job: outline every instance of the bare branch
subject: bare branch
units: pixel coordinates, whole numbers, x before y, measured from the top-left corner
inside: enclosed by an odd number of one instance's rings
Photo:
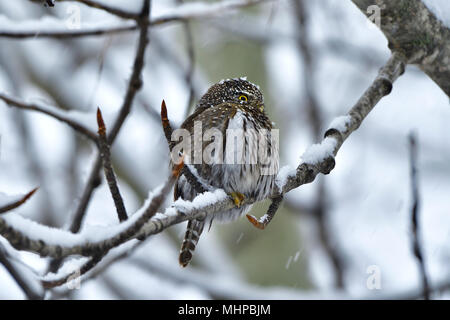
[[[120,222],[127,220],[128,216],[117,183],[113,168],[112,167],[110,156],[110,147],[107,141],[105,124],[102,117],[100,109],[98,107],[97,112],[98,132],[99,140],[99,146],[100,156],[102,160],[106,179],[115,205],[118,217]]]
[[[163,99],[161,106],[161,120],[163,129],[169,148],[170,153],[171,153],[175,143],[172,139],[172,134],[173,130],[168,119],[166,105]],[[186,179],[196,191],[198,193],[202,193],[208,190],[206,186],[202,184],[200,180],[197,176],[193,174],[188,165],[184,165],[182,169],[181,174],[185,176]]]
[[[65,123],[71,127],[76,131],[80,133],[95,142],[97,142],[97,138],[96,134],[82,124],[72,119],[68,115],[64,115],[64,112],[53,110],[47,107],[36,105],[38,104],[31,104],[20,101],[14,98],[8,96],[4,94],[0,93],[0,99],[2,100],[10,106],[26,110],[30,110],[39,112],[50,116],[60,121]]]
[[[0,214],[1,214],[14,209],[20,206],[26,202],[37,190],[39,188],[36,188],[32,190],[25,195],[18,199],[11,202],[5,204],[3,203],[0,207]]]
[[[42,39],[46,38],[61,39],[75,38],[95,36],[106,36],[114,34],[118,34],[131,31],[135,31],[138,27],[137,24],[132,24],[130,25],[119,26],[113,27],[106,27],[95,29],[89,30],[53,31],[41,31],[37,30],[31,31],[0,31],[0,38],[17,39]]]
[[[334,147],[331,153],[318,162],[310,163],[305,162],[300,164],[293,175],[288,175],[285,182],[278,189],[274,191],[275,195],[285,193],[304,184],[312,182],[319,173],[327,174],[334,168],[335,162],[334,157],[337,153],[344,142],[352,132],[357,130],[365,118],[379,101],[382,98],[391,92],[393,83],[399,76],[403,74],[405,67],[404,57],[399,52],[394,52],[384,67],[379,71],[378,75],[374,81],[348,113],[346,117],[345,129],[331,128],[325,133],[325,138],[319,146],[323,146],[327,143],[333,143]]]
[[[411,189],[413,201],[411,216],[412,224],[412,243],[414,255],[416,256],[421,276],[423,289],[423,296],[425,300],[430,300],[430,290],[429,283],[427,275],[423,253],[419,238],[420,227],[419,220],[419,194],[417,174],[417,143],[415,135],[411,134],[409,138],[410,156],[410,163]]]

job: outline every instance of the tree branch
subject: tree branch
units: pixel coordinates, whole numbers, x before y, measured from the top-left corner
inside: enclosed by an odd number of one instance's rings
[[[1,214],[14,209],[20,206],[26,202],[37,190],[39,188],[35,188],[23,196],[22,196],[18,199],[13,199],[12,201],[2,202],[0,204],[0,214]]]
[[[99,148],[100,156],[102,160],[106,179],[115,205],[118,217],[120,222],[127,220],[128,218],[121,194],[120,193],[112,166],[110,156],[110,147],[107,141],[106,129],[101,113],[100,109],[98,107],[97,112],[98,132]]]
[[[376,78],[369,88],[364,93],[355,105],[351,109],[346,116],[342,117],[341,126],[332,126],[326,131],[324,139],[320,145],[316,145],[315,151],[319,148],[325,148],[328,144],[332,144],[332,151],[324,153],[321,161],[307,161],[300,164],[295,171],[295,174],[290,174],[278,184],[278,188],[272,192],[276,195],[285,193],[304,184],[312,182],[319,173],[327,174],[334,168],[335,162],[334,157],[350,134],[357,130],[365,118],[380,100],[391,92],[393,84],[398,77],[403,74],[405,67],[405,59],[401,53],[394,52],[383,68],[381,68]],[[311,150],[307,150],[302,158],[308,158]]]
[[[398,1],[372,0],[351,0],[367,17],[371,15],[368,10],[369,6],[376,5],[381,9],[381,23],[379,27],[388,39],[391,50],[395,50],[401,52],[406,58],[406,62],[410,64],[416,64],[450,97],[450,30],[439,20],[434,15],[425,5],[421,0],[402,0]]]
[[[4,94],[0,93],[0,99],[4,101],[8,105],[12,107],[20,108],[20,109],[36,111],[45,114],[65,123],[71,127],[76,131],[85,136],[91,140],[97,143],[97,138],[96,134],[82,124],[72,119],[68,115],[64,115],[64,113],[57,110],[52,110],[48,107],[40,106],[36,104],[29,104],[24,102],[8,96]]]
[[[222,1],[218,3],[211,4],[206,8],[202,10],[184,10],[190,6],[190,3],[181,6],[172,13],[151,19],[149,17],[142,22],[151,27],[163,25],[174,22],[185,22],[191,20],[197,20],[217,16],[215,15],[220,15],[227,11],[243,8],[275,0],[244,0],[240,2],[232,1]],[[127,25],[116,27],[104,27],[93,30],[49,31],[38,30],[22,31],[0,31],[0,37],[12,39],[21,39],[54,38],[58,39],[71,38],[75,38],[91,36],[100,36],[136,30],[140,28],[139,23],[131,25],[125,24]]]
[[[412,243],[413,251],[418,263],[422,281],[423,291],[423,296],[425,300],[430,300],[430,290],[429,283],[425,266],[424,255],[423,257],[422,249],[419,238],[419,233],[420,229],[419,224],[419,194],[417,174],[417,143],[415,135],[411,134],[409,138],[410,156],[410,163],[411,189],[413,202],[411,216],[412,224],[411,222],[412,230]]]

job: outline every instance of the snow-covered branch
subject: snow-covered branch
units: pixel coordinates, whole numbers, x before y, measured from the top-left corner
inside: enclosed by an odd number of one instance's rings
[[[84,5],[104,11],[124,19],[133,19],[135,20],[139,18],[139,12],[133,12],[133,10],[129,11],[118,7],[114,7],[107,4],[107,2],[88,0],[55,0],[58,2],[76,2],[84,4]],[[140,5],[139,1],[135,1],[137,5]],[[130,2],[128,2],[127,5],[130,6]]]

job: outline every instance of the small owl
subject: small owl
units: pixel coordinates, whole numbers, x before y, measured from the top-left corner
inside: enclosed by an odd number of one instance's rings
[[[240,205],[241,201],[247,197],[257,200],[262,200],[270,195],[278,172],[278,144],[273,142],[272,123],[265,113],[263,95],[257,86],[243,78],[221,80],[209,88],[199,101],[193,113],[184,122],[181,127],[190,133],[192,150],[183,150],[188,161],[184,161],[189,169],[199,181],[209,192],[221,188],[234,200],[236,207],[228,211],[216,213],[203,220],[189,220],[179,256],[179,264],[184,267],[188,265],[205,225],[211,226],[213,220],[218,221],[231,221],[250,210],[251,205]],[[197,196],[197,192],[184,175],[180,175],[175,185],[174,192],[174,199],[192,200]],[[213,142],[215,148],[210,147]],[[196,131],[201,130],[200,134]]]

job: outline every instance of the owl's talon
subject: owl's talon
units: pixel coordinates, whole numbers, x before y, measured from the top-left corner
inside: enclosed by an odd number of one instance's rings
[[[260,222],[255,216],[248,214],[246,216],[250,223],[257,228],[262,230],[265,229],[266,225],[264,222]]]
[[[232,197],[234,203],[238,208],[240,207],[242,203],[245,198],[245,197],[242,193],[236,192],[232,192],[230,196]]]

